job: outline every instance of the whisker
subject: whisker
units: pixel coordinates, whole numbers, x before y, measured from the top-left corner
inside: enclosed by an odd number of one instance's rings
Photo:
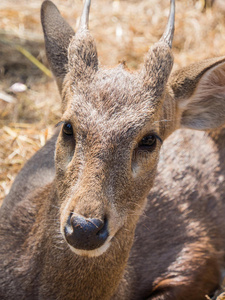
[[[163,119],[165,120],[154,121],[153,124],[155,123],[166,122],[171,122],[173,120]]]
[[[52,204],[51,205],[51,206],[56,208],[60,209],[60,206],[59,206]]]
[[[121,246],[119,241],[117,237],[113,236],[115,237],[113,238],[117,244],[120,250],[121,250]]]

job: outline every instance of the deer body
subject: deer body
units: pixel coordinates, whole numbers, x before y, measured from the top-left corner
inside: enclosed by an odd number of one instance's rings
[[[223,164],[224,148],[224,139],[220,138],[221,143],[215,142],[206,133],[187,130],[179,130],[166,140],[163,148],[154,185],[149,195],[146,208],[138,223],[134,240],[127,265],[120,275],[119,293],[114,299],[147,299],[151,294],[153,287],[162,281],[167,286],[180,278],[181,282],[186,282],[185,290],[177,290],[174,284],[175,296],[178,292],[178,299],[184,299],[190,295],[195,299],[196,287],[208,293],[218,286],[220,279],[220,273],[223,267],[225,235],[223,230],[224,222],[224,168]],[[57,231],[52,239],[44,232],[52,223],[58,213],[53,198],[51,203],[37,199],[37,203],[28,200],[24,201],[23,193],[18,200],[13,188],[8,199],[17,199],[17,206],[13,201],[10,206],[3,206],[1,220],[4,211],[11,211],[14,227],[7,239],[7,252],[7,264],[1,278],[1,287],[5,293],[0,295],[2,299],[10,299],[10,295],[15,294],[22,299],[77,299],[85,298],[94,290],[93,286],[98,286],[98,292],[89,298],[98,299],[104,279],[109,280],[108,285],[113,287],[113,280],[107,275],[111,272],[114,279],[115,273],[121,265],[120,261],[111,260],[102,270],[101,281],[96,284],[97,275],[96,267],[102,267],[102,261],[94,261],[91,269],[89,257],[81,259],[70,252],[59,237]],[[27,219],[27,211],[24,217],[24,225],[26,231],[21,226],[21,213],[31,207],[34,211],[34,217]],[[42,243],[36,246],[37,234],[33,236],[28,233],[38,227],[38,234]],[[43,210],[48,216],[47,221],[39,221],[38,214],[42,220]],[[50,142],[51,149],[49,158],[53,159],[54,143]],[[44,159],[46,153],[42,149],[39,153],[39,160]],[[82,283],[87,275],[86,286],[81,288]],[[29,162],[22,171],[30,170]],[[2,284],[5,279],[7,284],[4,291]],[[41,189],[41,193],[46,200],[45,191]],[[30,179],[20,173],[25,181]],[[41,282],[45,282],[47,286],[42,287]],[[9,222],[6,217],[2,224]],[[47,185],[47,193],[52,192]],[[103,299],[107,299],[110,295],[104,295]],[[21,268],[20,273],[14,268]],[[54,173],[54,163],[51,167]],[[71,297],[67,295],[70,290]],[[16,213],[20,218],[15,218]],[[17,278],[15,283],[12,278]],[[172,294],[171,299],[176,299]],[[40,165],[40,175],[42,170]]]
[[[122,65],[108,71],[98,68],[97,54],[94,43],[87,29],[88,10],[90,3],[86,1],[80,27],[74,38],[73,31],[60,15],[56,7],[49,1],[45,1],[42,8],[42,22],[45,35],[47,54],[61,93],[63,114],[61,127],[52,138],[25,166],[16,179],[9,194],[4,201],[0,213],[0,299],[149,299],[153,300],[168,299],[205,299],[206,294],[211,294],[219,287],[225,262],[225,235],[224,231],[225,193],[224,183],[225,177],[225,131],[217,128],[224,125],[225,115],[224,83],[225,73],[225,58],[211,59],[171,74],[172,60],[170,48],[172,42],[173,2],[168,26],[163,39],[150,50],[143,70],[137,74],[130,74]],[[172,134],[179,126],[202,130],[217,129],[209,133],[187,130],[178,130]]]

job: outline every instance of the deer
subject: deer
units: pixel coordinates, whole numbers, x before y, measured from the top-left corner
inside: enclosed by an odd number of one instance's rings
[[[172,46],[175,23],[175,0],[170,0],[170,12],[167,24],[161,39],[151,47],[140,70],[131,73],[123,63],[111,69],[100,68],[95,42],[89,30],[90,0],[85,1],[78,29],[76,33],[64,19],[55,5],[48,0],[42,3],[41,14],[47,57],[62,99],[62,117],[53,136],[25,165],[16,178],[9,193],[4,200],[0,212],[0,300],[14,299],[83,300],[89,299],[136,300],[202,300],[212,296],[220,287],[224,275],[225,257],[225,93],[225,57],[211,58],[185,67],[174,72]]]

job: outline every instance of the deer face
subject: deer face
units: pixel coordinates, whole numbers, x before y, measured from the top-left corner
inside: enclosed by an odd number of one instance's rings
[[[62,232],[70,223],[72,218],[78,215],[88,219],[100,220],[107,223],[108,237],[109,241],[126,222],[131,222],[128,216],[134,220],[140,213],[145,198],[153,183],[160,148],[165,134],[158,121],[160,117],[160,107],[154,104],[148,92],[143,93],[143,85],[138,76],[130,74],[121,67],[109,71],[99,70],[93,80],[88,86],[71,89],[71,85],[64,89],[67,107],[63,115],[61,132],[58,140],[56,154],[56,169],[59,195],[62,201],[61,216]]]
[[[71,40],[71,29],[67,30],[70,41],[68,45],[68,73],[62,78],[58,77],[57,82],[62,93],[63,111],[61,131],[58,138],[55,157],[56,165],[56,183],[61,207],[60,212],[61,231],[65,239],[73,251],[79,255],[98,256],[108,249],[118,235],[127,230],[134,231],[135,225],[142,210],[148,193],[153,184],[160,150],[163,140],[168,134],[161,121],[164,112],[163,105],[165,97],[169,97],[167,89],[167,81],[173,64],[173,60],[169,45],[172,38],[172,32],[168,42],[168,32],[166,37],[150,49],[143,68],[140,72],[133,74],[127,71],[123,65],[107,70],[99,68],[95,44],[87,28],[87,13],[88,7],[86,2],[79,30]],[[42,13],[43,17],[50,8],[56,12],[55,6],[49,2],[43,5]],[[59,69],[53,57],[49,59],[56,75]],[[44,27],[46,37],[48,29],[48,25]],[[47,55],[50,51],[47,44]]]

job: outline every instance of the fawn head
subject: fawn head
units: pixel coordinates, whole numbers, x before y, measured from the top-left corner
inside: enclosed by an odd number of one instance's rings
[[[45,1],[42,6],[42,22],[45,38],[47,56],[52,70],[56,79],[62,99],[62,124],[56,147],[55,159],[56,169],[56,184],[60,208],[60,221],[61,231],[69,246],[77,255],[97,256],[101,255],[113,245],[115,238],[122,238],[129,246],[133,240],[126,237],[132,236],[139,216],[144,207],[145,201],[155,177],[160,148],[164,139],[171,133],[180,126],[184,110],[184,104],[179,110],[174,94],[173,87],[180,86],[177,82],[178,74],[173,76],[174,80],[171,84],[169,79],[173,64],[173,58],[171,50],[174,29],[175,1],[171,0],[170,15],[166,29],[160,41],[151,47],[146,57],[144,65],[139,72],[132,73],[127,70],[123,64],[108,70],[99,67],[97,51],[94,41],[88,29],[88,18],[90,6],[90,1],[85,2],[83,11],[77,33],[65,22],[55,5],[49,1]],[[193,127],[190,123],[186,127]]]

